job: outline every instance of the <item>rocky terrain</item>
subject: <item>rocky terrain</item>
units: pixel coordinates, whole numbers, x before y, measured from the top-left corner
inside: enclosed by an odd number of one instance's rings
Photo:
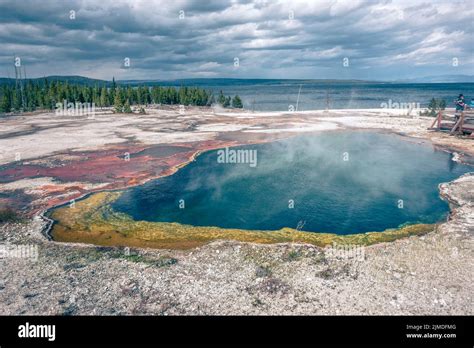
[[[0,203],[23,209],[28,217],[22,222],[0,224],[0,314],[56,314],[63,315],[148,314],[171,315],[220,314],[473,314],[474,244],[474,175],[466,175],[452,182],[440,185],[440,194],[450,202],[451,214],[448,221],[439,225],[434,232],[342,252],[333,249],[301,244],[281,244],[265,245],[222,240],[189,250],[162,250],[98,246],[55,242],[47,239],[42,232],[47,222],[37,214],[47,208],[94,190],[133,185],[170,173],[193,155],[194,151],[167,151],[139,156],[139,180],[129,181],[137,175],[133,166],[115,166],[117,156],[133,146],[132,154],[163,144],[199,150],[230,144],[266,141],[307,131],[313,132],[352,128],[373,128],[410,135],[416,141],[429,141],[443,149],[457,152],[461,161],[474,153],[473,140],[426,131],[432,118],[406,116],[395,110],[322,111],[293,114],[263,113],[225,113],[213,110],[192,110],[183,115],[176,110],[151,110],[144,116],[98,115],[101,122],[56,119],[51,115],[12,117],[1,121],[0,145],[3,165],[0,169]],[[19,246],[32,246],[37,252],[19,258],[12,252]],[[114,169],[104,178],[104,162]],[[22,153],[21,163],[15,163],[14,153]],[[89,171],[79,172],[85,166]]]

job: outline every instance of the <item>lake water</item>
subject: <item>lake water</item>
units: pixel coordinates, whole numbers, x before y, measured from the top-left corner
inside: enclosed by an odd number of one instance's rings
[[[190,79],[192,80],[168,81],[160,82],[161,85],[173,85],[178,87],[182,85],[197,86],[211,90],[217,95],[221,89],[224,94],[233,96],[237,94],[242,98],[245,108],[258,111],[288,111],[291,105],[301,111],[319,109],[325,109],[328,104],[331,109],[355,108],[381,108],[384,103],[393,105],[395,103],[419,103],[420,107],[426,107],[432,98],[445,99],[448,108],[454,106],[453,102],[460,93],[464,94],[468,103],[474,96],[474,83],[397,83],[335,81],[298,80],[218,79]]]
[[[233,148],[228,149],[256,151],[256,162],[246,163],[220,163],[218,150],[201,154],[197,159],[171,176],[152,181],[144,185],[128,189],[112,206],[116,211],[129,214],[136,220],[171,222],[203,226],[217,226],[225,228],[276,230],[284,227],[299,228],[306,231],[344,234],[380,231],[407,223],[434,223],[446,217],[449,205],[439,198],[438,184],[455,179],[473,168],[452,161],[450,154],[434,150],[431,146],[408,141],[399,136],[365,131],[343,131],[312,135],[304,135],[271,143]],[[228,151],[227,161],[233,160]]]

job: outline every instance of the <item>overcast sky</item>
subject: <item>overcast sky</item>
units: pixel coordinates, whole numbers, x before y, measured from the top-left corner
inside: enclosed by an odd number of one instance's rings
[[[14,76],[13,57],[19,56],[29,78],[51,75],[79,75],[110,80],[114,75],[116,79],[164,79],[206,77],[265,78],[348,78],[386,80],[434,75],[457,74],[474,74],[474,0],[451,1],[327,0],[288,1],[266,0],[211,0],[193,1],[177,0],[101,1],[0,0],[0,76]],[[130,67],[126,67],[126,57],[130,62]]]

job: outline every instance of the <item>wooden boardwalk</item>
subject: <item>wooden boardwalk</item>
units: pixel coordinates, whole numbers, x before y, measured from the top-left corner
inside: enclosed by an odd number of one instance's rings
[[[437,116],[429,129],[434,130],[442,131],[446,131],[453,135],[457,134],[459,135],[466,134],[470,134],[470,138],[474,138],[474,109],[470,109],[468,110],[464,110],[460,112],[449,113],[445,111],[439,111]]]

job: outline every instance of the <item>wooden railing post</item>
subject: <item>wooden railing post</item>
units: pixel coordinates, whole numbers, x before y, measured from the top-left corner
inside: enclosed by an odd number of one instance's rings
[[[437,125],[437,129],[440,129],[441,123],[442,113],[441,109],[438,113],[438,114],[436,118],[433,122],[431,126],[429,127],[432,128],[433,128],[436,123]]]
[[[453,127],[450,132],[450,134],[454,134],[455,132],[458,128],[460,129],[460,133],[462,133],[462,125],[464,122],[464,111],[462,111],[460,116],[458,120],[456,121],[454,126]]]
[[[459,133],[462,134],[463,134],[463,129],[465,118],[465,110],[463,110],[461,114],[461,121],[459,127]]]

